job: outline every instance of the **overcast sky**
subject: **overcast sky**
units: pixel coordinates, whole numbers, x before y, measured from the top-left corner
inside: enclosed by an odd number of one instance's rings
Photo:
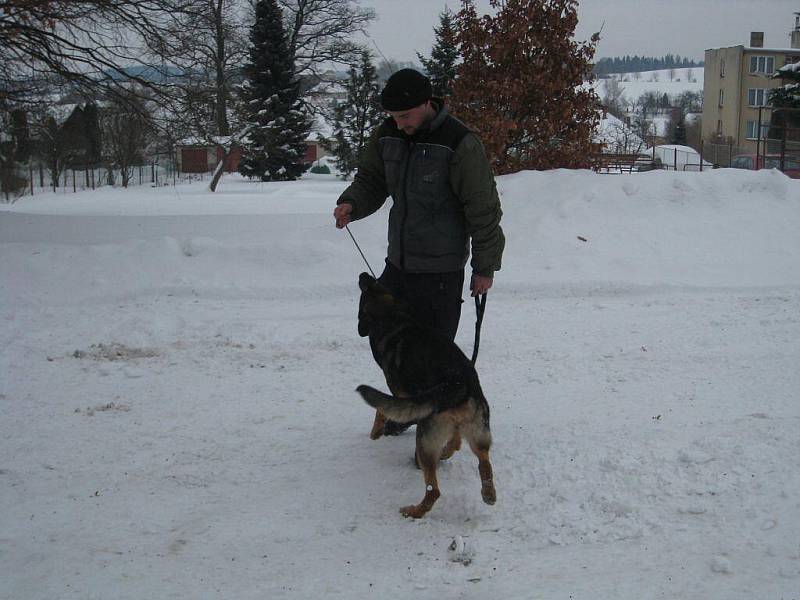
[[[764,31],[766,47],[789,48],[789,33],[794,27],[794,11],[800,11],[800,0],[580,0],[578,12],[580,18],[575,38],[584,41],[603,26],[597,57],[633,55],[660,56],[670,53],[702,60],[706,48],[749,44],[750,31]],[[370,27],[370,36],[387,58],[416,61],[415,50],[429,56],[434,37],[433,26],[438,24],[438,15],[445,6],[445,0],[361,0],[362,7],[374,7],[380,18]],[[489,12],[489,0],[476,0],[479,10]],[[459,0],[447,0],[447,5],[456,11],[460,6]]]

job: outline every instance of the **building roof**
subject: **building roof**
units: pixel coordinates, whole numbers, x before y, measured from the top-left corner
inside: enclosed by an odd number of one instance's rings
[[[758,47],[754,47],[747,45],[740,44],[738,45],[713,48],[707,48],[706,51],[736,48],[742,48],[744,52],[768,52],[781,53],[800,54],[800,48],[778,48]]]

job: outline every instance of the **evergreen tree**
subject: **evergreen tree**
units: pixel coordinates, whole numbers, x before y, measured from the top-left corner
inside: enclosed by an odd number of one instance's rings
[[[349,78],[346,84],[347,98],[335,106],[333,118],[334,139],[326,139],[322,142],[330,148],[336,160],[336,165],[345,178],[356,169],[361,156],[367,145],[372,130],[379,125],[383,118],[383,112],[380,104],[377,74],[369,52],[364,50],[361,55],[360,65],[349,68]]]
[[[782,86],[772,89],[768,94],[768,102],[773,107],[770,118],[770,126],[768,137],[775,139],[783,139],[784,135],[790,140],[795,140],[797,136],[797,131],[800,126],[800,63],[790,63],[778,70],[773,77],[781,80]]]
[[[243,155],[239,165],[239,172],[248,177],[256,177],[264,181],[293,180],[300,176],[305,169],[304,159],[307,139],[310,128],[310,121],[303,109],[299,94],[300,82],[296,76],[282,20],[282,12],[275,0],[259,0],[255,5],[255,21],[251,29],[250,40],[249,61],[244,68],[246,79],[243,89],[245,104],[244,120],[248,128],[248,133],[243,140]]]
[[[431,52],[431,56],[428,60],[419,53],[417,55],[431,80],[434,96],[446,98],[451,95],[452,83],[456,76],[459,53],[456,41],[456,32],[454,14],[446,8],[440,15],[440,27],[434,27],[435,37],[435,42]]]
[[[577,21],[577,0],[491,0],[490,5],[497,13],[478,18],[473,0],[462,0],[462,8],[456,18],[460,51],[463,59],[455,84],[452,99],[453,113],[479,132],[494,170],[500,175],[525,169],[578,168],[591,166],[600,146],[592,140],[599,121],[599,99],[592,87],[583,84],[593,79],[592,61],[598,36],[594,35],[589,43],[574,42],[573,37]]]

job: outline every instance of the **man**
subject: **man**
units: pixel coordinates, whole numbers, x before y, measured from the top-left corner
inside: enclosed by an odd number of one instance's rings
[[[492,287],[494,272],[500,269],[505,240],[500,224],[502,213],[494,179],[482,145],[476,134],[449,113],[441,99],[433,98],[430,79],[412,69],[404,69],[392,74],[381,94],[381,105],[390,116],[373,133],[359,164],[353,183],[341,194],[334,212],[337,227],[342,228],[351,221],[366,217],[378,210],[390,194],[394,202],[389,215],[388,252],[385,269],[378,280],[394,294],[410,303],[420,321],[454,340],[460,318],[465,265],[472,249],[470,290],[473,296],[485,293]],[[386,433],[393,433],[387,425]]]

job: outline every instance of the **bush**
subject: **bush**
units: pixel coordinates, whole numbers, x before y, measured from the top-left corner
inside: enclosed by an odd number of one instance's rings
[[[311,173],[318,174],[331,174],[331,170],[330,169],[327,165],[314,165],[310,170]]]
[[[9,201],[11,197],[18,197],[24,192],[28,185],[28,180],[15,174],[15,173],[6,171],[0,174],[0,201]]]

